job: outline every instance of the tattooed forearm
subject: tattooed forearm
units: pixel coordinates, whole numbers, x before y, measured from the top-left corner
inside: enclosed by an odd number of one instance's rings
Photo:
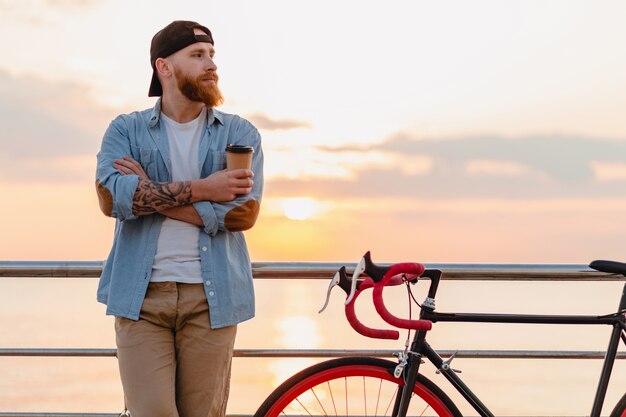
[[[168,183],[161,183],[144,179],[140,179],[133,201],[133,213],[138,216],[151,214],[157,212],[170,208],[191,204],[191,199],[192,195],[191,188],[191,181]]]

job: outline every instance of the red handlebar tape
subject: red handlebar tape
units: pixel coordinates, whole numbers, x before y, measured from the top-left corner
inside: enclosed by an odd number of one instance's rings
[[[356,291],[353,298],[349,304],[345,306],[345,315],[352,328],[360,334],[364,336],[372,338],[398,340],[399,338],[399,332],[396,330],[392,330],[376,329],[368,327],[361,323],[356,316],[355,309],[355,302],[362,290],[373,286],[371,285]]]
[[[395,340],[399,339],[399,332],[395,330],[375,329],[366,326],[358,320],[355,311],[355,302],[362,291],[374,287],[375,291],[378,286],[396,286],[404,283],[402,275],[404,273],[419,276],[425,269],[419,264],[397,264],[400,265],[412,265],[412,267],[402,267],[402,271],[397,273],[398,269],[393,269],[395,265],[389,271],[381,282],[376,284],[369,278],[365,280],[360,284],[359,288],[355,293],[353,298],[349,304],[345,306],[345,315],[352,328],[360,334],[367,337],[374,338]],[[426,321],[418,320],[413,322],[428,323],[428,327],[419,330],[430,330],[431,326],[431,321]],[[384,308],[393,319],[398,319],[391,314]],[[382,293],[380,298],[382,304]],[[374,301],[376,306],[376,297]],[[402,326],[395,326],[402,328]],[[377,307],[377,311],[380,313]]]
[[[406,329],[419,330],[430,330],[432,327],[432,322],[425,320],[408,320],[397,317],[390,313],[384,304],[383,297],[383,290],[385,286],[390,284],[392,277],[399,274],[412,274],[421,275],[424,271],[424,265],[417,263],[401,263],[392,265],[385,275],[382,280],[374,285],[373,296],[374,305],[378,313],[386,322],[395,327]]]

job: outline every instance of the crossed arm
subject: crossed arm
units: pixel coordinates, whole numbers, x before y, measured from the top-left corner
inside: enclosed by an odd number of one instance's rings
[[[133,174],[139,176],[139,182],[133,198],[133,213],[139,216],[152,214],[157,212],[167,217],[196,225],[201,227],[203,222],[195,208],[191,204],[198,201],[226,202],[234,200],[238,195],[248,194],[252,189],[253,183],[252,179],[254,175],[251,170],[243,169],[218,171],[203,179],[168,183],[162,183],[150,180],[141,165],[131,157],[127,156],[122,159],[115,160],[113,167],[123,175],[129,175]]]

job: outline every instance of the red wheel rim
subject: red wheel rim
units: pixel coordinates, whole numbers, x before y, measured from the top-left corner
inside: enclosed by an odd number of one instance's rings
[[[366,376],[389,381],[403,387],[404,383],[401,379],[394,378],[387,370],[380,367],[369,365],[345,365],[347,366],[336,367],[324,370],[308,377],[296,384],[278,399],[269,410],[266,416],[271,417],[279,416],[277,415],[301,394],[309,389],[327,381],[348,377],[355,377]],[[421,398],[440,416],[453,416],[447,406],[434,394],[426,387],[418,382],[414,388],[413,392]]]

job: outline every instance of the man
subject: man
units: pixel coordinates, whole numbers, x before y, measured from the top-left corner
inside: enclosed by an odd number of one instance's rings
[[[98,157],[96,188],[102,212],[116,219],[113,247],[104,266],[98,289],[98,301],[107,304],[107,314],[114,315],[120,372],[127,407],[133,417],[191,417],[224,416],[230,381],[230,367],[237,324],[254,316],[254,299],[250,261],[242,231],[253,227],[258,214],[262,191],[262,172],[263,156],[259,132],[246,120],[214,109],[223,101],[218,85],[212,34],[208,28],[192,21],[175,21],[153,36],[150,52],[153,74],[148,96],[160,96],[154,108],[117,117],[106,131]],[[225,147],[230,143],[254,147],[252,169],[225,170]]]

